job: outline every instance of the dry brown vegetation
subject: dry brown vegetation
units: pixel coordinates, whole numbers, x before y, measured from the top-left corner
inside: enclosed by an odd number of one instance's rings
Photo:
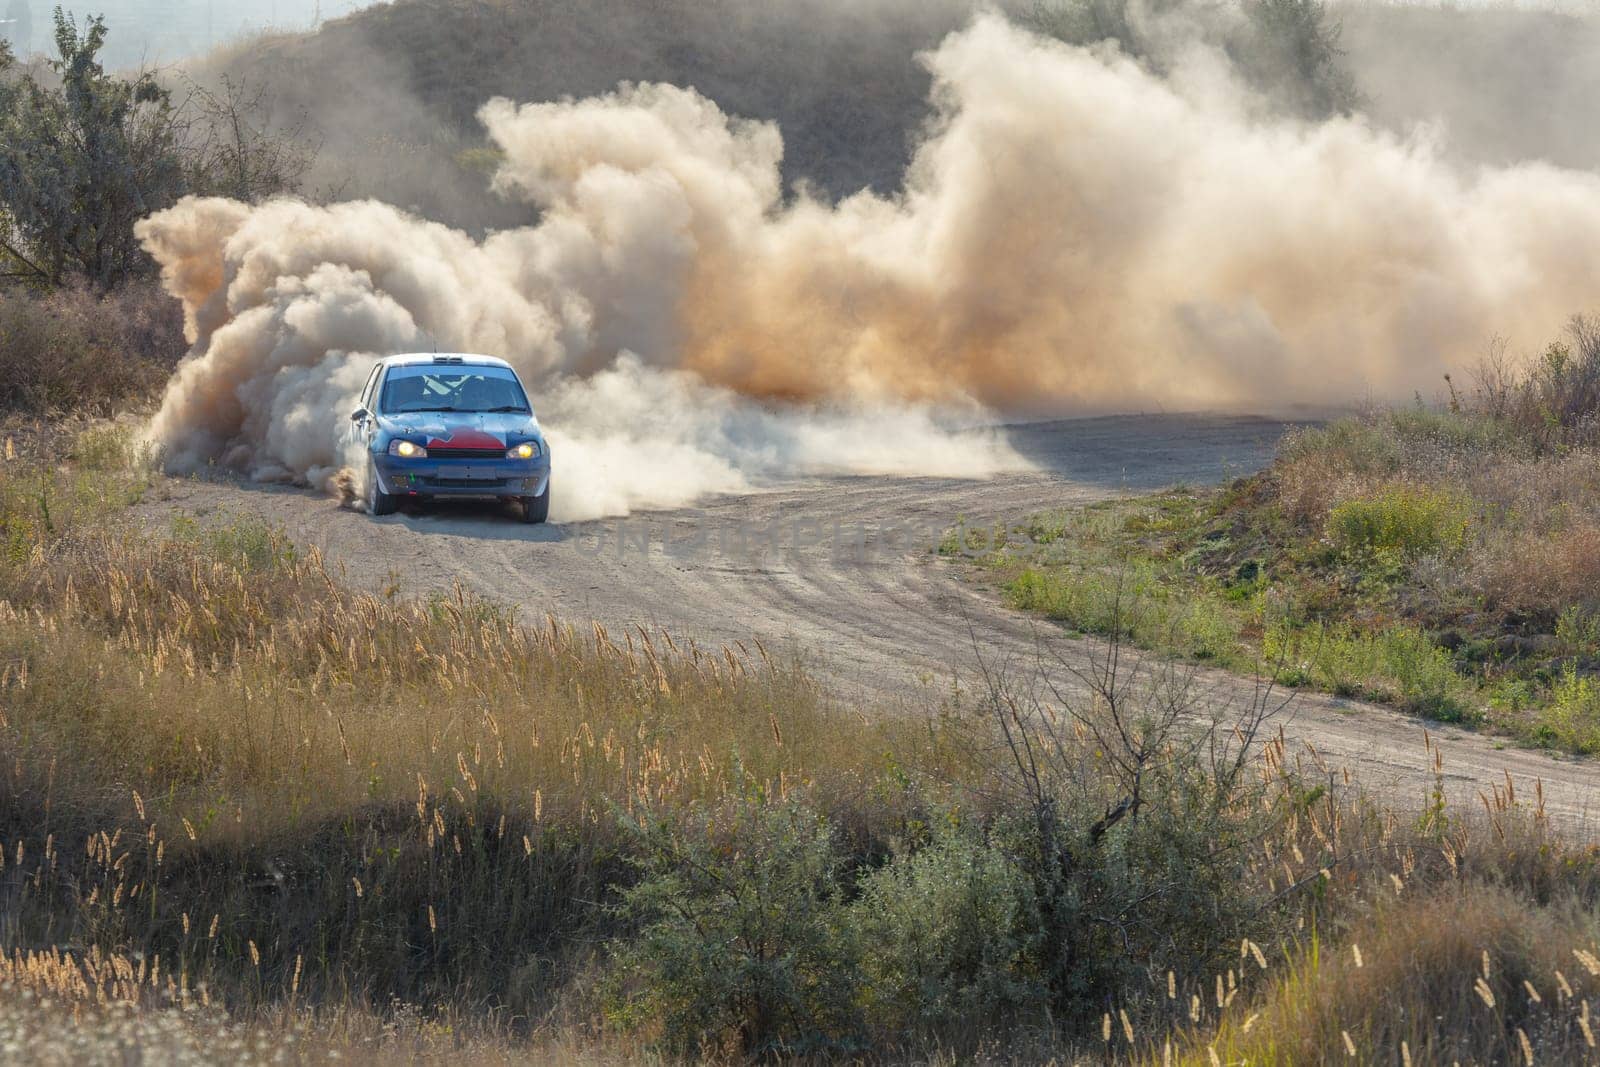
[[[1347,1036],[1361,1060],[1426,1063],[1516,1061],[1525,1038],[1543,1059],[1591,1056],[1585,1021],[1600,1001],[1596,857],[1565,844],[1531,803],[1497,790],[1476,818],[1436,806],[1405,816],[1377,810],[1336,774],[1272,743],[1246,751],[1229,734],[1182,729],[1186,673],[1154,664],[1100,666],[1080,690],[1052,692],[1014,673],[926,718],[880,717],[837,704],[800,667],[749,648],[706,650],[663,636],[526,622],[462,593],[425,601],[353,590],[268,528],[224,521],[150,533],[129,526],[124,504],[158,488],[121,429],[94,428],[73,438],[16,443],[0,471],[0,898],[3,904],[0,1034],[38,1059],[89,1061],[132,1046],[157,1059],[410,1057],[445,1060],[783,1056],[1029,1062],[1089,1055],[1118,1061],[1347,1062]]]
[[[334,990],[433,999],[482,987],[512,993],[545,988],[560,938],[617,866],[611,806],[676,804],[719,794],[742,775],[798,783],[826,777],[848,798],[893,733],[827,711],[804,674],[761,653],[673,646],[670,637],[514,625],[504,612],[463,595],[419,602],[352,592],[266,529],[245,525],[146,541],[94,523],[117,492],[115,473],[35,469],[7,480],[11,556],[0,579],[0,639],[5,650],[6,814],[0,835],[46,863],[11,903],[19,927],[48,929],[63,894],[81,893],[100,935],[165,955],[171,980],[206,981],[217,959],[250,957],[248,984],[278,989],[293,975],[304,993]],[[185,897],[151,895],[165,872],[189,882]],[[123,909],[142,889],[150,908]]]
[[[1575,319],[1567,340],[1553,344],[1527,369],[1511,370],[1499,356],[1488,361],[1471,390],[1452,388],[1446,410],[1411,409],[1379,413],[1301,434],[1286,445],[1277,464],[1260,479],[1266,509],[1281,505],[1289,539],[1331,535],[1342,557],[1323,565],[1344,588],[1357,588],[1370,616],[1398,615],[1432,633],[1466,675],[1480,680],[1491,715],[1499,713],[1519,732],[1588,752],[1600,743],[1600,710],[1592,681],[1600,666],[1600,423],[1600,333],[1591,321]],[[1362,519],[1365,544],[1340,546],[1337,536],[1353,516]],[[1250,507],[1234,505],[1234,519],[1250,524]],[[1549,710],[1528,721],[1525,710],[1542,706]]]
[[[152,282],[134,282],[104,295],[75,285],[43,293],[21,287],[0,287],[0,411],[42,415],[70,412],[104,415],[154,399],[165,385],[174,365],[186,350],[181,309]]]
[[[1383,409],[1290,433],[1270,468],[1220,489],[1187,489],[1044,515],[1000,532],[986,560],[1016,604],[1092,632],[1107,633],[1111,594],[1131,587],[1149,602],[1126,634],[1139,644],[1249,672],[1269,662],[1280,684],[1313,686],[1347,696],[1391,703],[1428,718],[1484,725],[1531,743],[1587,754],[1600,752],[1600,405],[1600,329],[1577,318],[1565,338],[1518,368],[1499,355],[1487,362],[1471,388],[1450,383],[1447,403]]]

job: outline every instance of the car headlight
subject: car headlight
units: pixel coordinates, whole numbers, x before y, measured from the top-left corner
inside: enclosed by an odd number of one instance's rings
[[[390,442],[388,449],[388,455],[406,458],[427,458],[428,453],[425,447],[406,440],[395,440]]]
[[[530,441],[519,444],[508,450],[506,454],[508,459],[520,459],[524,460],[537,457],[542,454],[540,444],[536,441]]]

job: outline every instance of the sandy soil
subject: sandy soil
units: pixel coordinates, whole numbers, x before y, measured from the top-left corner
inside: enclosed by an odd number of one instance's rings
[[[172,479],[142,507],[149,522],[164,523],[176,512],[204,517],[251,512],[283,526],[298,543],[317,547],[353,584],[427,592],[462,584],[538,620],[547,612],[572,622],[598,621],[614,634],[631,627],[661,628],[706,647],[759,637],[769,648],[797,651],[846,699],[880,715],[936,706],[953,691],[981,685],[980,662],[1011,674],[1064,679],[1103,648],[1007,608],[959,563],[932,552],[940,532],[959,521],[1019,520],[1035,510],[1176,484],[1216,482],[1264,467],[1287,424],[1259,418],[1155,415],[1035,423],[1008,429],[1014,444],[1039,470],[980,481],[863,477],[797,480],[748,495],[714,498],[695,508],[569,525],[525,526],[506,508],[461,502],[374,519],[309,491],[220,480]],[[1600,766],[1522,749],[1464,730],[1427,723],[1435,748],[1424,746],[1424,723],[1381,707],[1302,693],[1272,717],[1267,729],[1312,746],[1338,774],[1346,770],[1399,803],[1420,802],[1432,788],[1438,751],[1447,791],[1468,802],[1511,779],[1523,799],[1542,789],[1546,810],[1572,830],[1592,838],[1600,811]],[[1216,671],[1197,671],[1194,682],[1216,714],[1235,714],[1251,700],[1255,682]]]

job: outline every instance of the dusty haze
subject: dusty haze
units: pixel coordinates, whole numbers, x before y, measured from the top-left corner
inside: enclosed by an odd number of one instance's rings
[[[650,455],[657,440],[701,455],[671,487],[627,461],[609,461],[604,493],[563,482],[555,513],[568,518],[678,502],[761,475],[762,463],[818,467],[977,475],[1021,463],[998,439],[947,434],[951,413],[1264,406],[1292,402],[1328,403],[1435,390],[1444,370],[1470,364],[1497,333],[1519,350],[1538,344],[1600,292],[1600,175],[1539,164],[1463,169],[1424,135],[1402,138],[1355,117],[1313,126],[1270,116],[1211,51],[1193,48],[1161,79],[1111,51],[1067,48],[985,15],[927,55],[935,117],[896,194],[784,200],[778,127],[727,115],[694,90],[646,84],[580,100],[522,105],[494,99],[479,114],[502,158],[493,183],[529,220],[480,240],[373,201],[322,206],[188,201],[141,224],[141,235],[191,316],[195,343],[151,428],[179,468],[217,459],[260,476],[323,481],[344,462],[336,437],[375,353],[426,347],[504,353],[533,384],[555,438],[558,469],[594,469],[596,455]],[[649,398],[643,422],[592,394],[610,381],[616,394]],[[782,428],[832,427],[833,448],[805,442]]]
[[[1530,5],[1440,5],[1376,3],[1356,0],[1332,8],[1343,24],[1342,40],[1348,63],[1368,101],[1367,110],[1374,120],[1393,129],[1408,129],[1423,122],[1436,124],[1447,141],[1446,154],[1467,163],[1503,165],[1532,159],[1591,170],[1600,167],[1600,123],[1595,122],[1595,101],[1600,98],[1600,8],[1592,3],[1553,10]]]

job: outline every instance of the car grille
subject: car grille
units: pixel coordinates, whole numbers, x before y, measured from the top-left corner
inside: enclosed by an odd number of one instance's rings
[[[505,459],[505,449],[497,449],[437,447],[428,449],[430,458],[449,459]]]
[[[501,478],[493,479],[468,479],[441,477],[419,479],[425,488],[436,488],[477,489],[488,491],[503,488],[506,484],[506,479]]]

